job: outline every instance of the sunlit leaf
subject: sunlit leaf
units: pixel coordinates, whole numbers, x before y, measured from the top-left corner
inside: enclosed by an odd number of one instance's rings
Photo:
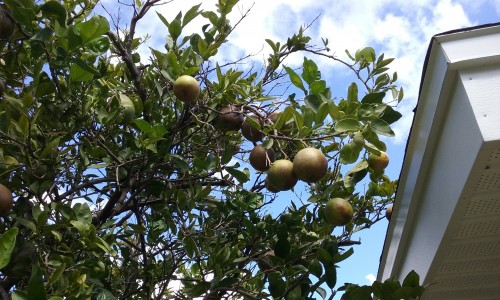
[[[19,230],[17,227],[13,227],[8,230],[1,235],[0,236],[0,269],[1,269],[8,265],[11,259],[11,255],[14,248],[16,242],[16,238]]]
[[[395,134],[392,130],[389,124],[385,121],[381,119],[377,119],[379,120],[375,120],[370,123],[370,127],[376,132],[383,135],[390,136],[394,136]]]
[[[358,120],[351,118],[347,118],[345,119],[340,120],[335,124],[334,128],[336,132],[354,132],[359,130],[361,126],[360,122]]]
[[[288,74],[293,85],[300,89],[306,93],[307,92],[299,75],[292,69],[289,67],[285,66],[283,67]]]

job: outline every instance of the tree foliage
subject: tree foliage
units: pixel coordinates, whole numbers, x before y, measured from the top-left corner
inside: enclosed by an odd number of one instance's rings
[[[0,223],[0,268],[0,295],[17,299],[191,299],[197,297],[208,299],[237,298],[244,299],[325,297],[335,293],[338,285],[335,266],[353,253],[351,234],[369,227],[383,218],[385,208],[392,203],[397,182],[370,168],[366,160],[370,153],[378,154],[387,148],[380,136],[394,136],[391,125],[402,116],[395,107],[403,98],[403,91],[396,86],[397,75],[388,73],[392,59],[377,54],[370,46],[357,51],[345,62],[329,52],[327,39],[320,48],[313,45],[304,27],[286,41],[266,41],[272,52],[260,70],[238,69],[238,62],[224,63],[216,61],[217,52],[226,45],[234,28],[227,17],[237,5],[238,0],[219,0],[215,11],[203,11],[197,4],[171,20],[152,12],[155,5],[169,5],[158,0],[130,1],[119,4],[132,15],[126,27],[118,27],[117,16],[96,14],[97,0],[50,1],[3,0],[2,11],[15,24],[14,32],[0,41],[0,78],[5,86],[0,99],[0,182],[9,188],[15,196],[15,205]],[[298,150],[307,147],[319,148],[328,159],[328,172],[319,182],[304,186],[310,197],[291,202],[265,189],[265,174],[252,169],[247,163],[253,143],[245,141],[239,131],[227,130],[217,122],[221,107],[234,104],[244,116],[254,115],[249,124],[264,133],[264,147],[275,149],[277,159],[292,159]],[[136,26],[144,17],[160,19],[168,33],[164,48],[151,50],[149,57],[140,57],[139,48],[147,39],[136,35]],[[314,59],[322,57],[351,70],[354,81],[342,94],[334,96]],[[340,230],[325,221],[323,213],[324,204],[333,197],[348,199],[354,210],[353,220]],[[201,94],[194,103],[179,102],[173,94],[173,84],[180,75],[193,75],[201,85]],[[298,69],[286,65],[287,57],[304,53],[303,65]],[[273,91],[286,84],[294,86],[298,92],[278,97],[272,96]],[[197,18],[206,21],[199,33],[186,32],[185,26]],[[391,281],[370,287],[371,291],[396,284]],[[271,122],[270,114],[280,110],[279,117]],[[404,298],[419,297],[419,293],[403,294]],[[368,188],[356,189],[360,182]]]

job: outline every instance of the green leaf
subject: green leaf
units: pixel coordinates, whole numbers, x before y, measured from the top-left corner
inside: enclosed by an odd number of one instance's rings
[[[379,118],[383,113],[387,106],[386,104],[378,104],[364,103],[358,108],[357,115],[360,120],[374,120]]]
[[[94,75],[93,72],[89,72],[87,68],[82,68],[80,63],[75,63],[71,65],[70,70],[70,78],[74,81],[88,81],[92,80]]]
[[[12,298],[12,300],[30,300],[27,297],[27,293],[23,291],[14,291],[11,296]]]
[[[302,132],[306,134],[307,134],[307,130],[313,126],[313,122],[315,119],[316,114],[315,111],[311,108],[307,106],[303,107],[301,107],[302,110],[303,124],[305,128],[301,128],[306,131],[300,131]]]
[[[166,61],[168,66],[172,68],[175,73],[177,73],[180,71],[181,67],[178,62],[178,59],[174,51],[170,51],[165,55]]]
[[[336,267],[334,264],[328,264],[330,265],[325,265],[325,270],[324,279],[327,284],[329,288],[333,289],[335,286],[337,282],[337,278]]]
[[[392,130],[389,124],[385,121],[381,119],[377,119],[379,120],[375,120],[370,123],[370,126],[376,133],[392,137],[393,136],[395,136],[395,134]]]
[[[209,184],[206,186],[200,191],[195,195],[194,200],[197,201],[205,199],[210,193],[211,193],[212,189],[210,184]]]
[[[101,289],[98,294],[96,300],[116,300],[117,298],[109,291],[105,289]]]
[[[32,23],[36,18],[35,10],[36,8],[33,0],[22,0],[24,1],[16,0],[6,0],[2,1],[5,2],[9,8],[11,14],[17,22],[24,26],[28,28],[32,28]]]
[[[91,41],[87,44],[87,50],[91,53],[95,55],[99,55],[104,53],[109,50],[110,46],[110,41],[108,37],[104,36],[101,36]],[[138,53],[134,53],[135,56]]]
[[[286,284],[281,275],[281,273],[277,272],[271,272],[269,275],[269,291],[271,295],[272,296],[276,298],[284,294],[286,288]]]
[[[152,131],[152,126],[146,121],[142,119],[135,119],[134,122],[137,127],[143,132],[147,133]]]
[[[248,181],[249,179],[249,174],[246,173],[235,168],[229,167],[228,167],[224,169],[241,183],[244,183]]]
[[[371,73],[372,76],[375,75],[383,73],[390,69],[391,68],[385,67],[380,67],[382,68],[377,68],[373,71]],[[386,78],[388,79],[388,75]],[[382,77],[381,75],[379,78]],[[385,77],[384,75],[383,77]],[[380,80],[382,80],[381,78]]]
[[[391,278],[386,280],[382,283],[378,281],[376,281],[372,284],[373,290],[374,295],[381,299],[386,299],[391,300],[395,298],[394,294],[396,290],[398,290],[401,286],[399,282]]]
[[[356,162],[358,158],[361,151],[361,148],[356,145],[352,143],[348,143],[343,146],[340,150],[340,162],[344,164],[350,164]]]
[[[68,45],[69,50],[73,50],[81,46],[82,44],[82,39],[79,34],[78,29],[76,26],[71,26],[68,31],[67,39]]]
[[[316,64],[313,60],[308,59],[304,57],[303,67],[303,71],[301,75],[302,79],[308,84],[310,85],[315,81],[320,78],[320,74],[318,68]]]
[[[401,102],[404,96],[404,92],[403,87],[401,87],[398,93],[398,103]]]
[[[353,118],[345,118],[335,123],[335,124],[334,128],[336,132],[354,132],[359,130],[361,126],[360,122],[357,120]]]
[[[304,88],[303,83],[301,79],[294,70],[286,66],[283,67],[288,74],[293,85],[300,89],[306,93],[307,93],[306,89]]]
[[[57,1],[49,1],[45,3],[40,7],[40,11],[42,12],[42,16],[46,18],[51,18],[56,19],[60,26],[65,27],[66,27],[66,9]]]
[[[383,100],[386,94],[385,92],[378,92],[376,93],[372,93],[365,95],[361,101],[361,103],[373,103],[377,104],[382,103]]]
[[[176,18],[169,24],[168,29],[168,30],[174,41],[179,37],[182,31],[182,27],[181,22],[180,20]]]
[[[45,291],[44,283],[43,274],[38,264],[36,263],[32,266],[32,270],[30,278],[28,284],[28,299],[38,300],[42,300],[47,299],[47,297]]]
[[[389,124],[391,124],[399,120],[402,116],[402,114],[397,111],[395,111],[392,107],[388,105],[385,109],[381,117],[381,119],[388,123]]]
[[[406,299],[410,300],[415,299],[414,294],[414,289],[410,287],[401,287],[394,292],[393,296],[397,299]]]
[[[256,117],[248,117],[245,119],[250,125],[256,129],[261,129],[261,124],[255,119],[258,117],[254,116]]]
[[[309,94],[311,95],[307,95],[304,100],[305,104],[309,107],[315,112],[317,112],[319,108],[323,103],[321,99],[318,95],[314,94]]]
[[[167,134],[167,130],[163,124],[156,124],[152,127],[151,136],[154,138],[161,138]]]
[[[16,242],[16,238],[19,230],[17,227],[13,227],[8,230],[1,235],[0,236],[0,269],[1,269],[8,265],[10,261],[12,252],[14,248]]]
[[[351,102],[357,102],[358,100],[358,88],[356,84],[356,83],[353,82],[348,88],[347,100]]]
[[[105,17],[99,15],[95,15],[89,20],[85,22],[80,23],[75,26],[78,33],[82,40],[82,43],[85,44],[90,41],[101,36],[109,31],[110,27],[108,21]]]
[[[105,252],[105,253],[113,255],[113,251],[107,242],[100,237],[98,236],[96,236],[96,240],[94,241],[96,246],[97,246]]]
[[[26,219],[20,217],[16,217],[16,221],[20,223],[22,225],[28,228],[34,232],[36,232],[36,225],[32,222]]]
[[[346,48],[345,52],[350,59],[354,61],[355,61],[355,59],[347,49]]]
[[[204,58],[206,57],[207,53],[206,54],[208,46],[205,40],[200,38],[201,39],[197,40],[196,48],[199,54]],[[194,36],[193,37],[194,39]]]
[[[200,13],[202,14],[201,15],[209,20],[213,25],[216,25],[218,20],[218,15],[211,11],[204,11]]]
[[[190,167],[190,166],[181,156],[173,155],[172,154],[171,158],[174,166],[184,172],[185,172],[189,171]]]
[[[324,266],[331,264],[332,258],[330,254],[326,249],[322,248],[318,248],[317,252],[317,256],[318,260],[322,262]]]
[[[92,220],[92,213],[87,203],[77,203],[73,206],[73,210],[75,213],[77,220],[88,224],[91,224]]]
[[[316,124],[323,124],[324,121],[327,116],[328,116],[329,112],[329,104],[326,102],[322,102],[315,116],[315,120],[314,120]]]
[[[341,262],[345,260],[354,254],[354,250],[353,248],[349,248],[348,250],[340,254],[341,253],[337,253],[333,259],[334,259],[334,262]]]
[[[32,41],[47,42],[48,42],[53,35],[53,30],[49,28],[44,28],[38,32],[33,36],[31,38]]]
[[[66,264],[65,263],[61,263],[56,269],[50,276],[48,281],[47,284],[49,286],[53,285],[60,277],[62,275],[66,268]]]
[[[184,27],[191,21],[199,15],[201,11],[199,11],[199,9],[201,5],[201,3],[199,4],[194,6],[189,9],[184,16],[183,20],[182,21],[182,27]]]
[[[85,236],[89,232],[90,226],[90,225],[84,222],[75,220],[70,221],[70,222],[80,233],[81,234]]]
[[[35,97],[40,97],[44,96],[49,95],[55,92],[55,89],[54,84],[46,72],[41,72],[38,77],[37,75],[36,82]]]
[[[343,118],[344,117],[344,113],[340,111],[339,107],[333,101],[329,100],[328,99],[328,103],[329,113],[330,117],[335,121]]]
[[[418,274],[413,270],[409,272],[403,281],[402,286],[405,287],[418,287],[420,284],[420,278]]]
[[[283,238],[279,238],[275,245],[274,250],[275,254],[279,257],[284,259],[289,255],[290,251],[290,247],[291,247],[290,243],[286,237],[281,237]]]
[[[292,106],[287,106],[283,112],[279,114],[279,116],[276,122],[275,127],[278,130],[280,130],[287,122],[288,121],[293,118],[294,112],[294,110]]]
[[[286,298],[288,300],[298,300],[302,299],[302,289],[300,285],[296,285],[292,290],[287,293]]]
[[[323,272],[323,270],[321,264],[317,259],[312,259],[309,265],[309,269],[310,273],[316,276],[316,277],[320,278]]]
[[[344,177],[344,185],[347,187],[353,187],[359,182],[367,175],[368,171],[368,163],[366,160],[362,160],[346,173]]]
[[[327,91],[326,81],[322,80],[318,80],[313,82],[312,82],[309,87],[309,93],[312,94],[321,95],[325,94],[326,89]]]
[[[344,295],[345,300],[373,300],[372,296],[371,295],[373,292],[373,288],[370,286],[356,286],[356,287],[348,289],[348,290]]]
[[[168,29],[169,23],[164,16],[157,11],[156,12],[157,15],[164,24],[165,25],[167,26]]]
[[[371,62],[375,61],[376,55],[375,50],[371,47],[366,47],[356,52],[356,59],[359,60],[363,60],[367,62]]]
[[[365,143],[365,147],[368,151],[373,152],[376,154],[378,154],[380,150],[381,151],[386,151],[386,146],[384,142],[380,141],[378,135],[371,129],[372,128],[368,126],[363,129],[363,136],[368,142],[369,143]],[[372,149],[374,149],[377,151],[372,151]]]

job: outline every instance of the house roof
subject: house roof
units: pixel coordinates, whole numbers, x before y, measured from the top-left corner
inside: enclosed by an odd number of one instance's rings
[[[424,295],[424,299],[497,299],[500,294],[500,22],[445,32],[435,35],[431,40],[424,63],[418,101],[410,134],[407,145],[391,221],[388,228],[378,273],[379,281],[393,276],[401,280],[411,270],[417,271],[426,285],[432,283]]]

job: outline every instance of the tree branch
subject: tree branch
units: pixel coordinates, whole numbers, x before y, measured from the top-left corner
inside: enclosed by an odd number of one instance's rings
[[[138,69],[133,61],[132,54],[130,49],[124,47],[119,39],[118,35],[110,31],[106,33],[106,34],[110,39],[115,48],[117,54],[121,57],[130,73],[133,81],[134,86],[140,98],[143,103],[148,99],[148,95],[146,90],[142,84],[140,80],[140,73]],[[150,121],[150,117],[147,113],[145,109],[143,112],[143,116],[146,121]]]

